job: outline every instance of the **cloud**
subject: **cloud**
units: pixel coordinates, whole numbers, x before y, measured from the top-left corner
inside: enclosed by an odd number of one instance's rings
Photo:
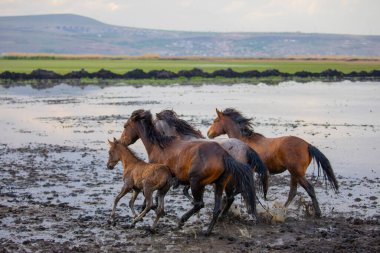
[[[181,7],[189,7],[193,4],[193,0],[180,0],[176,3]]]
[[[319,8],[319,6],[317,2],[315,1],[313,1],[308,5],[307,10],[308,14],[313,15],[318,12]]]
[[[113,2],[112,2],[107,5],[107,9],[113,12],[119,10],[120,8],[121,7],[117,4]]]
[[[245,1],[237,0],[235,0],[230,2],[222,8],[222,11],[225,12],[229,13],[230,12],[235,12],[243,10],[246,4]]]
[[[56,7],[61,6],[65,4],[65,1],[63,0],[53,0],[49,2],[49,5],[54,6]]]

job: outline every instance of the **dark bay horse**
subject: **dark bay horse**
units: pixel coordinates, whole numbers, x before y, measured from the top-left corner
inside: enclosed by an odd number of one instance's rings
[[[305,177],[307,169],[313,157],[318,165],[318,176],[322,169],[325,181],[328,181],[333,189],[337,194],[339,186],[333,170],[329,161],[323,153],[313,146],[302,139],[294,136],[286,136],[275,138],[267,138],[260,134],[253,131],[252,124],[252,119],[244,117],[241,113],[234,109],[229,108],[221,112],[216,110],[217,116],[207,133],[209,138],[214,138],[220,135],[227,134],[229,138],[236,138],[241,140],[257,151],[263,161],[271,174],[277,174],[288,170],[291,176],[290,187],[290,191],[285,206],[287,207],[296,195],[297,189],[297,184],[301,185],[312,199],[316,217],[320,217],[321,213],[314,189],[311,183]]]
[[[225,189],[228,196],[234,195],[234,191],[227,191],[226,185],[232,180],[235,182],[245,201],[248,205],[249,212],[257,218],[255,199],[255,190],[252,170],[247,166],[236,161],[217,143],[202,140],[186,141],[179,140],[175,138],[165,136],[159,133],[154,126],[152,115],[150,111],[140,110],[135,110],[124,126],[124,130],[121,137],[121,141],[126,145],[132,144],[140,138],[146,148],[150,162],[161,163],[167,165],[180,183],[190,185],[191,190],[193,197],[193,208],[184,214],[180,219],[179,226],[181,226],[194,214],[204,207],[203,196],[204,190],[206,185],[214,184],[215,202],[212,220],[205,234],[210,234],[216,222],[221,211],[221,202],[222,194]]]
[[[109,158],[107,164],[107,169],[113,169],[119,161],[122,161],[123,167],[123,178],[124,184],[121,191],[115,199],[110,218],[110,222],[114,224],[114,219],[116,207],[119,200],[129,192],[133,190],[133,195],[129,203],[131,209],[135,218],[132,223],[132,225],[141,220],[142,220],[146,213],[150,211],[153,205],[153,192],[157,190],[158,204],[156,210],[156,218],[153,224],[152,229],[154,230],[156,227],[160,218],[164,215],[164,197],[172,185],[173,179],[170,170],[166,165],[154,163],[147,163],[137,157],[130,149],[114,138],[114,142],[108,141],[110,145],[109,154]],[[145,197],[145,209],[137,216],[134,207],[134,202],[142,189]]]
[[[268,187],[268,171],[266,167],[258,155],[255,150],[254,150],[245,143],[235,138],[229,139],[220,139],[216,140],[233,158],[242,163],[246,164],[256,171],[259,175],[261,180],[263,189],[264,197],[266,200],[266,196]],[[174,136],[182,140],[186,140],[205,139],[205,138],[200,131],[194,128],[191,124],[184,120],[179,118],[176,112],[172,110],[164,110],[156,114],[155,127],[159,131],[165,135],[170,136]],[[183,193],[187,196],[187,188],[185,188]]]

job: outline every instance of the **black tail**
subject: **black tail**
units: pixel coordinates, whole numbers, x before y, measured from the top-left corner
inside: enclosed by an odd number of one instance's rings
[[[267,168],[259,156],[256,151],[251,148],[249,148],[246,154],[248,163],[252,169],[253,167],[256,172],[257,172],[260,178],[260,181],[259,186],[261,186],[263,190],[264,198],[265,200],[268,190],[268,182],[269,174]]]
[[[334,172],[328,159],[327,158],[320,150],[313,146],[314,145],[309,144],[308,147],[309,153],[315,160],[317,164],[318,168],[318,177],[321,173],[321,168],[322,168],[324,179],[327,183],[327,179],[329,181],[331,186],[337,194],[339,187]]]
[[[242,195],[244,199],[247,204],[248,210],[256,219],[258,218],[256,208],[256,197],[254,181],[253,174],[252,170],[246,165],[239,162],[234,159],[229,155],[225,155],[224,158],[224,163],[226,168],[226,172],[232,176],[235,183],[237,189]]]

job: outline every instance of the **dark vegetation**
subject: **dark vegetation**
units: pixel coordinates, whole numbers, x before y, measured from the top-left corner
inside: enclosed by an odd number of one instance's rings
[[[40,69],[35,70],[30,73],[20,73],[5,71],[0,74],[0,80],[22,81],[31,80],[61,80],[84,79],[104,79],[108,80],[117,79],[131,79],[135,80],[150,79],[156,79],[173,80],[183,78],[187,79],[196,78],[203,78],[207,79],[220,78],[232,79],[233,78],[257,79],[264,78],[279,78],[283,80],[301,79],[320,80],[331,80],[335,81],[344,80],[380,80],[380,70],[365,71],[345,73],[335,70],[330,69],[317,73],[313,72],[301,71],[292,74],[281,72],[275,69],[271,70],[259,71],[255,70],[242,72],[237,72],[229,68],[225,69],[217,70],[211,73],[205,72],[201,69],[195,68],[191,70],[183,70],[176,72],[165,70],[154,70],[147,72],[140,69],[135,69],[124,74],[119,74],[103,69],[90,73],[83,69],[79,71],[73,71],[66,74],[59,74],[51,71]]]

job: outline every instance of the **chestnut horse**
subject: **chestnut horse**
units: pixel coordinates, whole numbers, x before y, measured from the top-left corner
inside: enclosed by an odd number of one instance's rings
[[[229,138],[236,138],[241,140],[257,151],[263,161],[271,174],[277,174],[288,170],[291,176],[290,187],[290,191],[285,206],[287,207],[296,195],[297,189],[297,184],[301,185],[312,199],[316,217],[320,217],[321,213],[314,189],[311,183],[305,177],[306,171],[313,157],[318,165],[318,176],[322,169],[325,181],[328,180],[331,186],[336,193],[338,192],[338,184],[332,168],[329,161],[326,156],[315,147],[302,139],[294,136],[286,136],[275,138],[267,138],[260,134],[253,131],[252,124],[252,119],[244,117],[241,113],[234,109],[229,108],[221,112],[216,109],[217,117],[209,129],[207,134],[210,139],[220,135],[227,134]]]
[[[181,218],[179,222],[180,227],[194,214],[204,207],[203,196],[204,190],[206,185],[214,184],[215,201],[212,220],[205,234],[210,234],[216,222],[221,211],[221,196],[229,181],[233,180],[238,188],[237,190],[241,192],[245,201],[248,205],[249,212],[256,218],[255,190],[252,170],[247,166],[236,161],[217,143],[202,140],[186,141],[179,140],[175,138],[165,136],[159,133],[154,126],[151,111],[139,110],[135,110],[124,126],[124,130],[121,137],[122,142],[126,145],[134,144],[140,137],[146,149],[150,162],[161,163],[167,165],[181,184],[190,185],[193,197],[193,208],[184,214]],[[232,191],[226,191],[229,197],[235,193]]]
[[[160,218],[164,215],[164,197],[172,185],[173,179],[169,168],[162,164],[147,163],[140,159],[128,148],[114,138],[114,142],[108,141],[110,145],[109,154],[109,158],[107,164],[107,169],[113,169],[119,161],[122,161],[123,167],[123,178],[124,184],[121,191],[115,199],[110,218],[110,222],[113,224],[115,223],[114,219],[116,207],[119,200],[129,192],[133,190],[133,195],[129,203],[129,205],[135,218],[133,220],[132,225],[139,221],[152,209],[153,203],[152,196],[154,191],[158,191],[158,205],[156,209],[156,218],[153,224],[152,229],[154,230],[156,227]],[[134,207],[134,202],[142,189],[145,197],[145,208],[137,217]]]
[[[268,187],[268,170],[256,152],[245,143],[235,138],[230,139],[220,139],[216,140],[233,158],[240,162],[248,165],[258,173],[261,179],[264,197],[265,200]],[[172,110],[164,110],[156,114],[157,120],[156,118],[155,125],[156,129],[165,135],[170,136],[174,136],[183,140],[205,139],[201,132],[193,127],[191,124],[186,121],[179,118],[176,112]],[[185,196],[188,196],[188,187],[184,187],[184,192]],[[232,203],[227,202],[230,206]],[[227,214],[225,212],[221,215]],[[223,211],[229,211],[227,209]]]

